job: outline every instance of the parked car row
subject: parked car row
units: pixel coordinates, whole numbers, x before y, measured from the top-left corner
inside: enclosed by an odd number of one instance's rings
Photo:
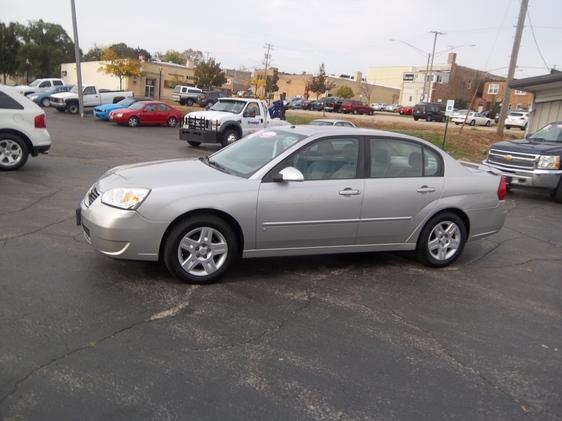
[[[201,107],[206,107],[217,102],[219,98],[224,97],[225,93],[220,89],[204,91],[199,88],[181,85],[176,85],[170,98],[174,101],[177,102],[181,105],[191,106],[198,105]]]

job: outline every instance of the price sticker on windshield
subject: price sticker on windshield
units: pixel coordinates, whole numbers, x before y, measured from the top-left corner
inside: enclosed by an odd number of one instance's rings
[[[269,131],[261,133],[260,137],[263,138],[272,138],[276,136],[277,134],[277,133],[272,131]]]

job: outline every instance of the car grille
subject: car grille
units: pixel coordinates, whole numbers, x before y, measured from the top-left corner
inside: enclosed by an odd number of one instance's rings
[[[184,128],[187,128],[197,130],[202,130],[209,129],[210,121],[206,119],[203,117],[197,117],[187,116],[184,122]]]
[[[52,103],[62,103],[65,101],[62,98],[50,97],[49,100]]]
[[[497,164],[506,167],[516,169],[525,169],[527,170],[535,168],[535,164],[538,159],[539,155],[506,151],[501,150],[497,149],[490,149],[488,156],[488,162],[493,164]]]
[[[85,203],[88,207],[100,196],[100,193],[95,186],[92,186],[92,187],[89,191],[86,196]]]

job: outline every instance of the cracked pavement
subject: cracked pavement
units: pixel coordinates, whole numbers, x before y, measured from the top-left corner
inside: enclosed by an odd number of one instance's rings
[[[54,141],[52,153],[31,160],[20,172],[0,174],[0,420],[243,420],[256,419],[279,420],[558,420],[562,419],[562,205],[551,202],[543,193],[515,190],[508,195],[510,210],[504,230],[491,238],[468,244],[460,260],[449,268],[435,270],[420,266],[408,252],[241,260],[221,284],[196,287],[176,282],[160,264],[114,261],[97,254],[85,242],[73,221],[74,209],[88,188],[105,170],[117,165],[149,160],[201,156],[216,148],[191,149],[177,139],[177,130],[162,127],[132,129],[48,111],[48,126]]]

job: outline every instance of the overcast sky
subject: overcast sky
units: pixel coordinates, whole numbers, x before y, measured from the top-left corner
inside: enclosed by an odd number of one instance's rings
[[[208,51],[226,67],[237,68],[243,66],[252,69],[262,64],[265,42],[273,43],[272,64],[285,72],[315,72],[320,62],[325,62],[328,73],[354,73],[357,69],[365,72],[369,66],[381,66],[425,64],[425,55],[403,44],[390,42],[389,38],[401,39],[429,52],[432,46],[432,29],[446,33],[438,38],[437,52],[450,47],[474,43],[477,47],[459,47],[457,63],[506,74],[520,2],[516,0],[477,0],[465,1],[435,0],[235,0],[123,0],[119,1],[97,0],[76,0],[80,45],[84,52],[95,44],[102,46],[123,41],[133,47],[140,46],[152,52],[170,49],[182,50],[190,48]],[[548,66],[562,68],[562,0],[529,0],[529,9],[537,41]],[[40,19],[61,24],[72,37],[70,0],[0,0],[0,20],[23,22]],[[527,19],[520,52],[516,77],[523,77],[547,73],[546,67],[540,56]],[[446,62],[447,53],[436,56],[436,62]]]

